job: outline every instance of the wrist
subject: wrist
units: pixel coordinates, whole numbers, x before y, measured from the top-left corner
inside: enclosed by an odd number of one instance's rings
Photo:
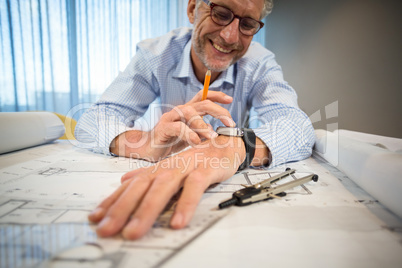
[[[144,159],[150,161],[146,158],[150,158],[151,155],[149,153],[150,149],[149,133],[137,130],[131,130],[120,134],[113,140],[109,148],[110,152],[115,155],[133,158]]]
[[[235,137],[241,137],[245,150],[245,158],[243,162],[239,165],[238,170],[242,170],[248,167],[249,167],[253,160],[255,154],[256,146],[256,136],[253,130],[252,129],[244,128],[221,127],[217,127],[217,133],[221,135]]]
[[[244,143],[241,137],[228,136],[220,135],[212,139],[206,141],[208,147],[212,147],[215,151],[216,157],[226,158],[230,158],[233,165],[236,169],[243,163],[246,157],[246,151]]]

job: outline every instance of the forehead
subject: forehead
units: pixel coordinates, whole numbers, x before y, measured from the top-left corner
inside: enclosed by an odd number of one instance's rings
[[[221,5],[226,7],[230,9],[237,15],[243,17],[250,17],[259,20],[260,18],[261,13],[264,6],[264,0],[214,0],[210,1],[218,5]]]

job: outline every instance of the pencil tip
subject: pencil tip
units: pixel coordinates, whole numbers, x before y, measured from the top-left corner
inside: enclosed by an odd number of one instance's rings
[[[206,75],[210,76],[211,74],[211,70],[208,69],[206,73]]]

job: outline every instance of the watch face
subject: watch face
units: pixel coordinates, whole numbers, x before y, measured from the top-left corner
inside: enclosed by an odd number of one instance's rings
[[[218,127],[216,131],[219,135],[232,136],[243,136],[243,130],[239,128],[225,127]]]

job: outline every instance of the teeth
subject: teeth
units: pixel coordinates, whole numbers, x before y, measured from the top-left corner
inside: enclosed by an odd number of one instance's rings
[[[225,53],[229,53],[232,51],[230,50],[226,50],[216,44],[213,44],[214,48],[215,48],[219,51]]]

